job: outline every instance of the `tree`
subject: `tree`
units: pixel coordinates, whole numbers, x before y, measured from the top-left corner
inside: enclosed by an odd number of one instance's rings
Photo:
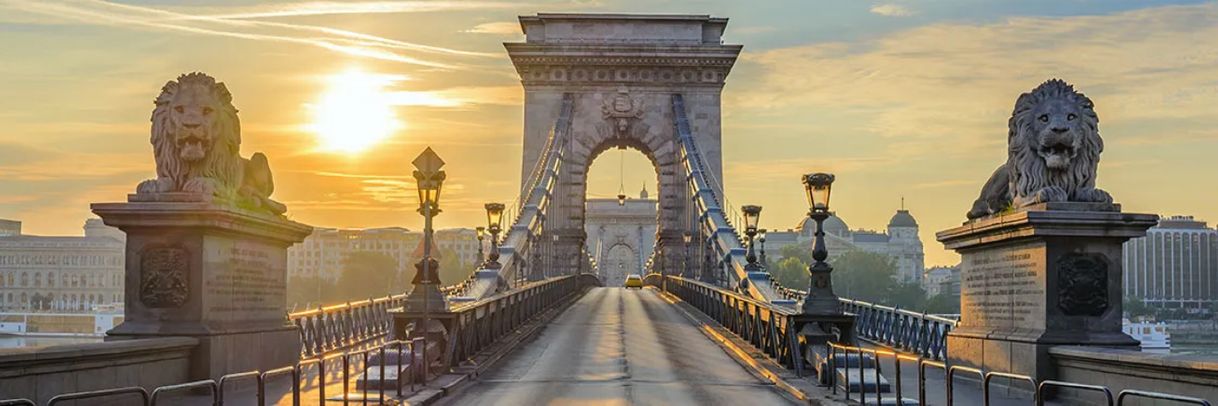
[[[809,285],[808,263],[795,256],[790,256],[783,258],[772,265],[769,271],[774,279],[783,286],[794,289],[801,290],[806,290]]]
[[[959,314],[959,302],[958,298],[951,294],[947,293],[941,293],[928,298],[924,306],[924,312],[934,314]]]
[[[832,281],[834,290],[839,296],[862,301],[873,302],[885,301],[890,293],[894,291],[897,282],[894,278],[896,274],[896,265],[892,258],[886,255],[857,250],[850,250],[836,257],[833,261]]]
[[[471,258],[461,258],[453,249],[442,249],[439,253],[439,277],[441,281],[441,286],[446,286],[455,284],[467,278],[473,273],[474,269]]]
[[[349,253],[344,259],[341,273],[336,288],[340,295],[346,298],[338,301],[364,299],[402,293],[408,290],[409,282],[398,268],[398,262],[392,257],[382,253],[367,251]],[[408,273],[413,276],[413,272]]]
[[[1125,297],[1123,301],[1123,310],[1125,317],[1134,320],[1139,318],[1152,316],[1155,314],[1155,310],[1140,300],[1128,297]]]
[[[918,283],[898,283],[892,286],[890,293],[883,298],[879,300],[879,303],[890,306],[916,311],[921,311],[926,308],[927,300],[926,293]]]

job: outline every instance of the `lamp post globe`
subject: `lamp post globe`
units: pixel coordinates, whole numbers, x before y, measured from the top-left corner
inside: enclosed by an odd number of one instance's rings
[[[758,231],[757,227],[762,207],[754,205],[746,205],[741,208],[745,224],[745,231],[747,238],[748,248],[746,256],[747,264],[745,268],[746,272],[758,272],[761,270],[758,264],[754,244],[754,239]]]
[[[813,257],[814,263],[809,266],[810,280],[807,293],[799,307],[804,314],[817,315],[841,315],[841,308],[838,298],[834,293],[832,287],[831,273],[833,269],[826,261],[828,254],[824,239],[823,222],[830,216],[829,205],[832,184],[835,179],[835,175],[826,173],[810,173],[802,177],[809,206],[809,215],[816,224],[816,228],[813,251]]]
[[[485,264],[483,264],[483,268],[490,269],[499,269],[502,265],[498,262],[500,257],[498,246],[502,223],[502,215],[505,208],[504,204],[500,203],[486,203],[484,207],[487,213],[487,219],[488,223],[487,228],[491,235],[491,246],[489,254]]]

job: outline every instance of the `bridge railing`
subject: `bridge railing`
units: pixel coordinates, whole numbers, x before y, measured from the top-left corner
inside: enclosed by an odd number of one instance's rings
[[[644,279],[646,283],[652,286],[660,286],[664,284],[665,289],[711,318],[773,359],[788,368],[795,370],[797,374],[803,375],[804,365],[796,323],[797,312],[792,308],[757,299],[710,284],[672,275],[648,274]]]
[[[839,298],[845,312],[855,315],[855,331],[858,337],[888,347],[936,360],[945,360],[947,353],[946,339],[949,332],[956,327],[959,320],[926,313],[922,313],[846,298]],[[796,301],[801,300],[806,295],[805,291],[778,286],[776,291],[785,298]]]
[[[499,241],[500,266],[491,268],[480,266],[474,273],[474,278],[462,293],[472,300],[483,299],[505,290],[518,281],[525,279],[521,277],[526,272],[534,245],[540,242],[545,219],[545,214],[552,201],[552,197],[565,152],[574,108],[574,97],[570,94],[564,94],[560,113],[535,166],[528,176],[516,202],[508,206],[504,218],[510,221]]]
[[[302,345],[301,357],[308,358],[363,345],[384,341],[390,328],[391,317],[387,310],[404,306],[406,294],[401,294],[332,305],[288,314],[288,320],[299,328]],[[458,284],[441,288],[441,292],[450,297],[467,288],[469,279]]]
[[[581,274],[555,277],[540,281],[530,282],[509,291],[503,292],[481,300],[454,305],[449,311],[455,315],[449,335],[449,344],[445,356],[446,366],[455,366],[468,360],[504,335],[514,331],[526,322],[544,313],[545,310],[575,297],[577,293],[588,287],[599,285],[599,280],[594,274]]]
[[[742,236],[735,227],[739,220],[734,207],[729,204],[721,183],[715,176],[695,142],[686,112],[683,96],[675,93],[672,98],[675,127],[679,143],[678,153],[682,159],[689,195],[696,211],[691,217],[693,228],[713,250],[719,269],[727,270],[729,280],[725,281],[735,289],[747,294],[752,298],[768,302],[781,298],[775,291],[767,272],[747,272],[746,249]]]

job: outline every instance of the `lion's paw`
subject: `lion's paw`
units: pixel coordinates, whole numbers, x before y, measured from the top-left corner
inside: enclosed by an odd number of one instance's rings
[[[146,180],[140,183],[137,187],[137,193],[164,193],[173,191],[174,183],[172,179],[160,177],[159,178]]]
[[[216,183],[213,179],[204,177],[196,177],[188,180],[183,186],[183,191],[191,193],[196,193],[210,196],[215,194],[218,189]]]
[[[1107,203],[1113,203],[1113,198],[1109,193],[1103,190],[1096,188],[1092,188],[1088,189],[1084,189],[1077,192],[1075,197],[1077,201],[1084,202]]]

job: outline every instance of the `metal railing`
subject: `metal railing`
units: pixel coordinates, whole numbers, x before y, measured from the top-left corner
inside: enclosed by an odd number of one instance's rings
[[[792,308],[763,301],[709,284],[673,275],[648,274],[644,282],[656,287],[661,283],[666,284],[667,291],[688,303],[758,349],[777,362],[795,371],[797,375],[802,376],[805,368],[794,319],[796,313]]]
[[[946,340],[949,332],[956,327],[958,320],[925,313],[914,312],[893,307],[839,297],[845,312],[856,316],[855,331],[858,337],[871,342],[931,359],[936,360],[946,360],[947,350]],[[805,291],[778,286],[776,289],[782,297],[793,300],[801,300],[806,295]]]
[[[573,298],[579,292],[588,287],[599,285],[599,280],[594,274],[582,274],[555,277],[546,280],[529,283],[507,292],[500,293],[485,299],[456,305],[449,311],[455,315],[451,327],[449,345],[445,359],[445,366],[455,366],[468,360],[504,335],[514,331],[525,323],[543,313],[546,309]]]
[[[254,396],[259,405],[291,401],[291,405],[300,406],[302,401],[302,382],[314,379],[320,406],[327,403],[327,386],[341,382],[342,394],[352,394],[352,382],[361,400],[344,396],[343,404],[383,404],[389,395],[401,399],[404,389],[414,392],[415,386],[434,376],[427,367],[435,361],[443,371],[465,362],[494,342],[551,307],[570,299],[587,287],[600,284],[599,280],[593,273],[557,277],[530,283],[479,301],[455,304],[450,311],[454,316],[447,342],[428,345],[424,339],[372,341],[371,337],[387,337],[388,326],[377,334],[375,311],[388,310],[379,306],[402,299],[398,296],[327,307],[298,315],[297,319],[319,318],[318,326],[332,326],[318,329],[317,338],[333,348],[292,365],[265,371],[246,371],[225,375],[216,380],[205,380],[159,387],[150,392],[140,387],[119,388],[61,394],[50,399],[49,405],[71,400],[96,400],[118,396],[139,396],[142,405],[177,404],[181,400],[170,396],[197,389],[207,389],[207,401],[218,406],[232,400],[233,381],[250,380],[256,384]],[[280,400],[269,398],[268,382],[283,376],[291,377],[291,385]],[[0,405],[38,405],[26,399],[0,400]],[[362,333],[363,348],[352,350]],[[340,368],[338,382],[331,380],[335,368]],[[429,348],[444,349],[444,353],[430,352]],[[353,372],[364,377],[354,381]],[[376,372],[374,380],[369,372]],[[391,376],[385,372],[395,370]]]
[[[407,293],[383,297],[357,301],[322,307],[288,314],[288,320],[299,328],[302,345],[301,355],[305,358],[314,357],[334,351],[338,351],[384,340],[390,328],[391,318],[387,310],[404,306]],[[471,280],[467,279],[458,284],[441,288],[441,292],[448,296],[457,294],[467,288]]]
[[[960,373],[966,373],[979,378],[982,406],[992,405],[992,388],[996,379],[1007,380],[1007,387],[1013,387],[1015,382],[1027,383],[1028,403],[1039,406],[1044,404],[1050,390],[1061,389],[1070,389],[1095,392],[1103,395],[1107,405],[1112,406],[1114,398],[1110,389],[1101,385],[1091,385],[1053,380],[1038,381],[1030,376],[1019,374],[984,370],[932,360],[924,357],[916,357],[889,350],[865,348],[830,342],[828,350],[828,370],[835,371],[839,368],[844,369],[843,382],[838,382],[838,373],[831,373],[829,382],[835,395],[842,387],[846,401],[856,401],[863,405],[869,404],[868,400],[872,395],[876,405],[882,404],[883,391],[880,383],[881,357],[892,357],[895,395],[896,399],[903,399],[903,376],[902,361],[910,362],[917,366],[918,394],[915,400],[920,404],[928,404],[928,381],[926,372],[928,367],[941,370],[944,376],[942,387],[947,406],[956,404],[955,376]],[[1198,398],[1141,390],[1125,389],[1116,398],[1116,405],[1124,405],[1124,399],[1137,397],[1149,399],[1166,400],[1188,404],[1210,406],[1208,401]],[[872,393],[865,393],[866,385],[859,383],[857,391],[853,391],[850,382],[852,369],[857,369],[857,375],[861,380],[865,373],[873,373]],[[859,360],[852,363],[849,359],[849,354],[857,354]],[[841,358],[846,365],[837,365],[839,353],[847,356]],[[870,354],[874,362],[869,365],[863,359]],[[851,392],[857,392],[858,398],[852,399]]]

